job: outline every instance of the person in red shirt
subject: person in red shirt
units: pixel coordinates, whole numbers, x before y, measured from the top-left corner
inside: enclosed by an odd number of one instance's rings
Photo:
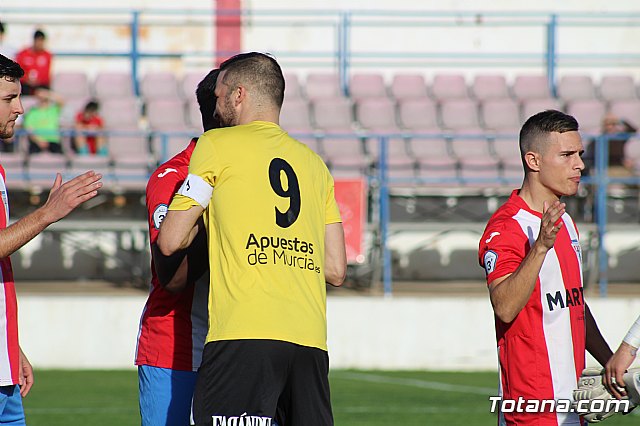
[[[104,127],[103,119],[99,115],[99,106],[98,102],[91,100],[85,105],[84,109],[77,114],[75,120],[75,127],[76,133],[74,139],[74,143],[76,152],[81,155],[96,154],[103,156],[107,156],[107,148],[105,142],[105,138],[101,131]]]
[[[21,80],[22,90],[22,95],[33,95],[37,88],[50,88],[51,82],[50,70],[51,66],[52,54],[45,48],[46,34],[41,30],[35,30],[33,45],[18,52],[16,56],[16,61],[23,69],[25,73]]]

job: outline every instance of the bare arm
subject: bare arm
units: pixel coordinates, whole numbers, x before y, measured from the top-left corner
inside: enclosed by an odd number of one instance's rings
[[[545,204],[539,235],[537,239],[515,272],[492,281],[489,285],[490,298],[495,315],[502,321],[506,323],[512,322],[528,301],[535,287],[539,273],[548,250],[554,245],[558,230],[562,228],[563,222],[556,223],[565,211],[565,204],[557,201],[549,207]]]
[[[344,234],[342,223],[335,223],[326,225],[325,234],[325,278],[326,282],[334,286],[341,286],[346,276],[346,252]]]
[[[27,396],[34,382],[34,378],[33,369],[31,364],[23,352],[21,348],[19,348],[20,370],[19,382],[20,388],[20,393],[23,398]]]
[[[586,350],[604,367],[613,354],[609,346],[602,335],[592,314],[587,304],[585,302],[585,314],[586,336]]]
[[[172,210],[168,211],[166,216],[163,221],[158,235],[157,244],[160,251],[166,256],[171,255],[182,249],[186,249],[191,244],[195,237],[198,230],[195,226],[198,219],[202,214],[205,209],[200,206],[193,206],[189,209],[184,211]]]
[[[99,181],[102,176],[92,171],[83,174],[63,184],[61,174],[57,175],[47,200],[43,206],[4,229],[0,229],[0,258],[8,257],[53,223],[65,217],[79,205],[97,195],[97,190],[103,185]]]

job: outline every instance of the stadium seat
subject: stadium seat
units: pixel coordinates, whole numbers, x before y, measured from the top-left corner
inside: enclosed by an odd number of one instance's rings
[[[459,160],[471,157],[492,158],[493,156],[489,140],[483,137],[478,137],[474,134],[467,137],[462,137],[462,135],[454,136],[450,143],[451,153]]]
[[[187,124],[189,128],[194,130],[196,133],[198,132],[202,133],[203,129],[202,116],[200,111],[199,106],[195,98],[185,99],[187,109],[186,114]]]
[[[443,129],[454,131],[481,131],[478,113],[478,107],[476,102],[470,99],[451,99],[442,102],[440,109],[440,121]]]
[[[169,99],[178,99],[180,96],[177,78],[172,72],[161,71],[151,72],[146,73],[141,79],[140,88],[141,97],[147,102],[152,100]]]
[[[467,156],[460,158],[459,164],[460,170],[459,175],[464,185],[468,187],[481,188],[495,188],[503,185],[498,159],[491,157]]]
[[[438,101],[457,99],[466,99],[469,97],[468,90],[465,78],[462,74],[436,74],[433,79],[431,90],[432,97]]]
[[[556,99],[552,98],[542,98],[538,99],[530,99],[522,101],[521,114],[521,120],[523,124],[528,118],[537,113],[543,111],[551,109],[561,110],[560,102]]]
[[[354,120],[352,104],[348,99],[340,97],[333,98],[315,99],[312,103],[312,110],[315,127],[324,131],[341,132],[352,132]]]
[[[399,102],[398,107],[398,117],[400,126],[407,130],[417,132],[421,131],[426,132],[440,131],[437,121],[437,110],[435,102],[429,99],[423,98],[417,98],[413,99],[406,99]]]
[[[136,128],[139,126],[141,115],[139,101],[135,98],[123,98],[121,99],[107,99],[100,103],[100,113],[104,121],[106,127],[111,129],[128,128]]]
[[[388,98],[365,98],[356,101],[355,107],[356,119],[362,128],[372,132],[394,132],[396,133],[400,131],[396,121],[395,104]]]
[[[387,92],[383,76],[380,74],[355,74],[350,77],[349,92],[351,99],[357,102],[362,99],[371,98],[387,98]]]
[[[45,152],[28,154],[26,169],[29,185],[34,189],[46,189],[50,188],[54,181],[57,173],[65,174],[67,164],[67,159],[62,155]]]
[[[600,134],[602,120],[606,112],[605,104],[601,101],[596,99],[590,99],[588,100],[577,100],[568,103],[565,109],[567,114],[574,116],[578,121],[581,133],[586,134]]]
[[[89,81],[87,75],[83,72],[66,71],[56,72],[52,79],[51,89],[55,92],[63,97],[67,102],[73,99],[81,99],[85,100],[91,97],[91,93]]]
[[[9,190],[16,189],[24,189],[27,183],[27,177],[25,173],[25,154],[20,151],[12,152],[2,153],[0,156],[0,162],[5,171],[6,177],[5,184]]]
[[[145,190],[147,181],[150,173],[148,162],[138,158],[120,158],[119,160],[114,162],[113,168],[114,176],[114,191],[118,192],[123,191],[133,191],[142,192]]]
[[[408,153],[405,139],[398,137],[392,137],[387,139],[387,163],[389,167],[400,168],[412,167],[415,163],[414,159]],[[372,161],[378,162],[380,150],[380,139],[372,137],[365,140],[365,144],[366,150]]]
[[[625,74],[626,75],[606,75],[602,76],[599,87],[600,98],[608,102],[620,100],[628,100],[637,99],[637,96],[635,84],[633,77]]]
[[[591,76],[587,75],[565,75],[560,78],[557,85],[557,93],[559,98],[565,103],[567,103],[578,100],[590,100],[595,98],[595,88]]]
[[[475,98],[479,101],[483,101],[495,99],[504,99],[510,97],[509,90],[506,79],[503,75],[495,75],[487,74],[485,75],[476,75],[473,81],[472,88],[472,92]]]
[[[365,153],[361,139],[357,137],[333,138],[322,138],[322,145],[324,157],[334,168],[362,168],[369,165],[370,161]]]
[[[510,130],[506,129],[498,135],[492,136],[492,149],[498,159],[503,163],[521,165],[521,158],[519,146],[519,128],[514,128]]]
[[[297,74],[289,73],[284,73],[285,87],[285,100],[292,100],[302,98],[302,91],[299,79]]]
[[[492,99],[482,102],[480,110],[483,124],[485,128],[497,132],[501,132],[507,129],[509,130],[520,127],[522,123],[520,117],[519,109],[517,103],[510,99]]]
[[[628,122],[636,128],[640,128],[640,100],[634,99],[636,100],[626,100],[612,101],[609,105],[609,112],[624,120]]]
[[[110,166],[110,159],[104,156],[90,155],[81,156],[77,155],[71,155],[69,162],[69,166],[66,171],[66,178],[67,180],[84,173],[89,170],[102,174],[103,189],[108,189],[112,184],[112,172]]]
[[[318,99],[342,97],[343,95],[340,85],[339,75],[331,73],[310,73],[307,77],[305,87],[307,98],[313,101]]]
[[[186,73],[185,73],[179,83],[180,93],[183,99],[189,101],[193,100],[195,103],[195,92],[197,88],[198,83],[208,74],[208,71],[191,71]]]
[[[280,126],[288,132],[293,133],[297,132],[302,133],[308,133],[313,132],[313,128],[311,124],[311,119],[309,107],[307,101],[301,98],[293,98],[285,97],[285,98],[280,115]]]
[[[133,86],[133,80],[130,73],[126,72],[102,71],[97,73],[94,83],[94,95],[100,100],[113,99],[132,98],[134,97]]]
[[[123,160],[137,160],[146,164],[149,160],[151,156],[149,150],[147,133],[136,129],[121,129],[108,134],[108,150],[110,158],[116,163]]]
[[[547,77],[543,75],[519,75],[515,77],[512,87],[513,96],[520,101],[527,101],[535,99],[547,99],[552,98]]]
[[[410,99],[423,98],[428,97],[427,84],[423,75],[419,74],[395,74],[392,80],[391,87],[391,95],[398,101],[402,101]]]
[[[146,103],[146,115],[149,126],[151,130],[162,131],[182,131],[189,128],[186,118],[185,109],[185,104],[183,100],[178,98],[162,99],[151,100]]]
[[[448,160],[452,159],[449,143],[446,139],[442,138],[419,138],[415,137],[410,139],[408,145],[408,151],[416,160],[423,163],[428,162],[431,160]]]
[[[426,159],[420,159],[416,173],[417,178],[420,180],[419,186],[422,187],[426,186],[431,187],[447,187],[456,186],[459,181],[458,168],[457,162],[450,158],[438,158]]]

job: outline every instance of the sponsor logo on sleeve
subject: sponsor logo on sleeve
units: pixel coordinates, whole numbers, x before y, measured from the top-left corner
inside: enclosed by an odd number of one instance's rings
[[[160,178],[162,178],[168,174],[173,172],[177,173],[177,170],[173,168],[165,168],[164,172],[159,173],[157,176]]]
[[[496,264],[498,256],[495,252],[491,251],[487,251],[484,256],[484,267],[487,275],[491,274],[495,269]]]
[[[159,229],[162,222],[166,215],[168,210],[168,206],[165,204],[161,204],[156,207],[156,208],[153,213],[153,221],[155,229]]]

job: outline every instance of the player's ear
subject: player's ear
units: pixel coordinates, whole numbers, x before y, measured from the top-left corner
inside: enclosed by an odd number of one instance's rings
[[[540,167],[540,155],[541,154],[530,151],[525,154],[524,159],[525,157],[525,162],[529,169],[533,171],[539,171]]]
[[[234,94],[234,100],[236,105],[237,105],[243,102],[246,97],[247,93],[246,88],[243,86],[238,86]]]

